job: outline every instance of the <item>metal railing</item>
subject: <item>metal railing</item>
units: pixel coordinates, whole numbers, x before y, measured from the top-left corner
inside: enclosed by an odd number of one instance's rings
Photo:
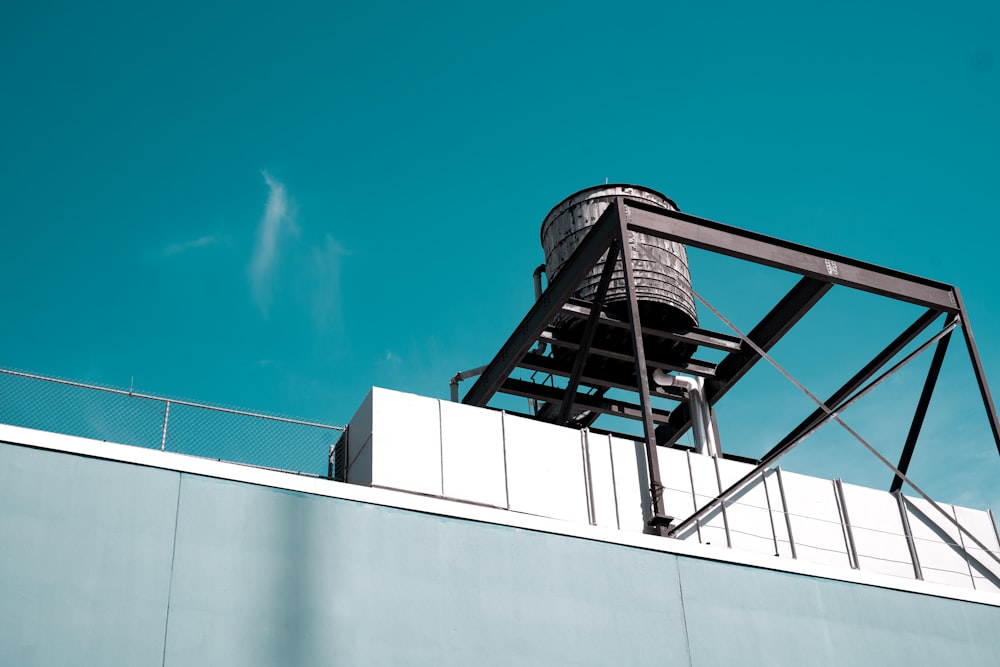
[[[345,427],[307,421],[139,393],[129,390],[83,383],[0,368],[0,423],[112,442],[311,475],[326,476],[331,451]]]

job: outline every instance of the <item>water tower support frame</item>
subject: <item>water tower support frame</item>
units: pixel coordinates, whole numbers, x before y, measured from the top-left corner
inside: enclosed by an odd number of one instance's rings
[[[1000,424],[959,290],[950,285],[655,206],[619,195],[593,226],[496,355],[463,398],[465,404],[484,406],[498,393],[526,396],[559,406],[544,415],[563,424],[578,410],[589,411],[576,425],[588,427],[599,414],[611,414],[641,421],[646,445],[654,514],[651,525],[660,529],[669,518],[663,515],[656,446],[672,445],[691,427],[686,402],[672,411],[652,408],[651,399],[656,394],[677,400],[677,395],[649,385],[648,368],[689,371],[705,377],[705,397],[711,407],[741,378],[836,284],[925,307],[929,309],[829,398],[824,406],[835,409],[942,314],[947,314],[946,327],[961,327],[998,452],[1000,448]],[[641,326],[628,238],[637,232],[797,274],[802,278],[746,336],[746,340],[696,328],[655,331]],[[643,336],[672,339],[729,352],[717,365],[693,360],[680,369],[668,360],[647,358]],[[945,355],[949,331],[937,335],[938,344],[906,441],[898,470],[905,474]],[[629,306],[627,322],[608,319],[601,308],[612,271],[621,262]],[[829,417],[819,408],[755,463],[771,463]],[[632,354],[593,348],[594,332],[600,327],[628,328]],[[608,252],[596,303],[578,303],[571,298],[588,274]],[[601,375],[585,365],[592,356],[635,362],[635,376]],[[510,377],[518,366],[568,377],[567,387],[561,389]],[[559,340],[553,333],[556,321],[569,317],[587,319],[580,341]],[[576,346],[576,357],[570,365],[531,350],[536,344]],[[612,388],[625,388],[639,395],[639,405],[606,398],[603,393]],[[578,391],[581,383],[596,389],[594,395]],[[894,479],[893,490],[898,490],[899,478]],[[723,503],[725,492],[715,499]]]

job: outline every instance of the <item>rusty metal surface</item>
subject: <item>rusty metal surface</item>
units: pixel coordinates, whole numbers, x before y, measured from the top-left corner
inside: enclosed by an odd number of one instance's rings
[[[647,324],[694,325],[698,322],[685,246],[674,241],[642,233],[628,232],[636,295],[643,308],[643,319]],[[541,239],[545,257],[547,276],[552,280],[601,215],[617,196],[639,199],[657,207],[674,211],[678,210],[673,201],[656,191],[632,185],[614,184],[587,188],[566,198],[547,215],[542,224]],[[619,309],[623,320],[627,306],[627,293],[625,277],[621,269],[615,269],[604,303],[612,310]],[[574,294],[576,298],[591,302],[596,294],[605,257],[588,274]]]

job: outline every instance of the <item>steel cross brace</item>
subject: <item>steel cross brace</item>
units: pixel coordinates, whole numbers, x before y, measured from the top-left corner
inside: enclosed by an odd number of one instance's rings
[[[892,342],[863,369],[838,390],[815,412],[798,426],[744,475],[679,523],[671,526],[668,535],[672,536],[682,531],[744,488],[752,480],[803,441],[817,428],[831,419],[839,420],[837,413],[847,408],[868,389],[861,391],[854,399],[847,399],[848,395],[857,389],[883,366],[910,341],[931,323],[934,318],[928,316],[934,311],[929,311]],[[946,340],[955,324],[953,317],[942,331],[869,385],[869,389],[912,360],[932,344]],[[932,364],[931,372],[936,375]]]
[[[585,362],[589,354],[600,317],[601,310],[609,287],[615,266],[621,253],[621,239],[617,238],[612,244],[608,252],[590,314],[586,322],[579,349],[577,351],[572,369],[558,417],[558,423],[565,424],[570,416],[574,403],[574,399],[583,371]]]

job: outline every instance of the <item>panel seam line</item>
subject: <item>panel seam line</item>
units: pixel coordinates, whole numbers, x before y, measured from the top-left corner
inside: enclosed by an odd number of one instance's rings
[[[163,648],[161,667],[165,667],[166,661],[167,642],[172,591],[172,587],[174,576],[174,567],[176,555],[177,536],[179,527],[179,510],[181,495],[181,487],[184,473],[181,473],[178,478],[177,496],[177,500],[175,508],[175,514],[173,538],[168,585],[166,611],[164,627]]]
[[[692,647],[688,629],[687,617],[683,589],[683,577],[681,571],[682,566],[681,559],[677,558],[675,561],[677,565],[677,577],[679,597],[681,608],[681,614],[688,659],[688,663],[689,667],[693,667],[694,662],[693,658]]]

